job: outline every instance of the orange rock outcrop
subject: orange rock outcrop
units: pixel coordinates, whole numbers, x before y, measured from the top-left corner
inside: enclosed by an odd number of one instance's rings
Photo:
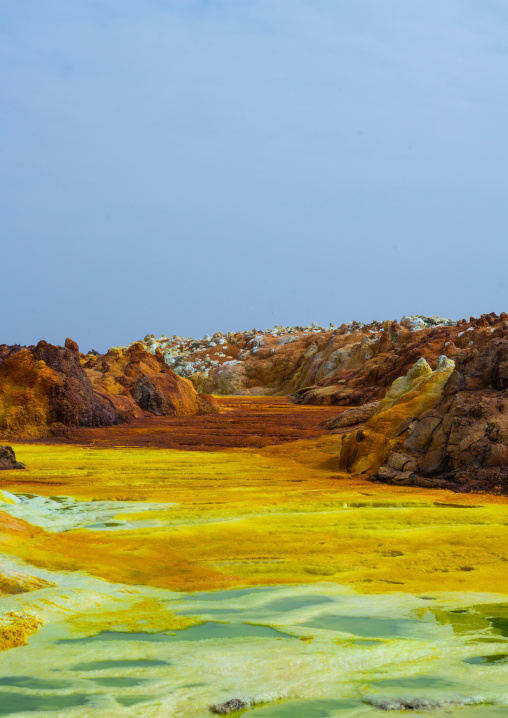
[[[199,396],[190,381],[177,376],[165,363],[161,355],[153,356],[139,343],[125,350],[111,350],[103,357],[84,357],[80,355],[78,345],[72,339],[67,339],[64,347],[52,345],[43,341],[29,348],[0,346],[0,436],[34,438],[45,436],[49,429],[54,433],[69,427],[97,427],[118,424],[146,412],[157,415],[194,414],[217,411],[213,398]]]
[[[132,418],[143,416],[143,411],[157,416],[170,416],[193,415],[218,411],[218,405],[212,397],[198,394],[190,381],[177,375],[165,362],[160,350],[153,354],[146,350],[140,341],[126,348],[112,348],[103,356],[89,356],[83,365],[95,391],[106,398],[121,412]]]

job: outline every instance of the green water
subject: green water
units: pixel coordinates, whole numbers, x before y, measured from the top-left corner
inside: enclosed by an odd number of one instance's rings
[[[212,592],[198,592],[189,594],[186,598],[187,601],[222,601],[240,598],[253,594],[259,595],[261,593],[272,592],[277,590],[276,586],[266,588],[256,588],[234,589]]]
[[[488,630],[491,635],[483,640],[499,640],[508,639],[508,604],[493,604],[489,605],[480,605],[472,606],[467,609],[458,609],[447,611],[440,609],[429,608],[438,622],[443,625],[447,624],[451,625],[455,633],[469,633]],[[481,640],[480,636],[477,640]]]
[[[125,668],[146,668],[170,665],[167,661],[159,660],[152,660],[142,659],[138,660],[132,659],[128,660],[112,660],[83,662],[75,665],[70,670],[79,671],[92,671],[108,669]]]
[[[497,604],[479,605],[471,607],[470,611],[481,616],[486,620],[492,629],[492,633],[508,638],[508,604]]]
[[[263,606],[263,610],[270,612],[286,612],[308,607],[326,604],[333,604],[337,602],[333,599],[327,596],[311,595],[299,596],[276,599]]]
[[[242,638],[279,638],[290,639],[295,637],[267,626],[243,623],[230,623],[207,622],[173,633],[163,633],[133,632],[129,633],[110,631],[102,632],[95,635],[74,639],[63,639],[56,642],[60,644],[71,643],[88,643],[98,641],[140,641],[168,643],[172,642],[195,641],[218,639],[224,640]]]
[[[254,613],[257,615],[270,616],[274,614],[281,614],[315,606],[321,606],[325,604],[332,604],[336,605],[337,601],[327,596],[313,595],[305,595],[301,596],[290,596],[280,598],[264,603],[255,609]],[[241,608],[228,606],[217,608],[207,608],[206,615],[229,616],[248,612],[252,613],[252,606]],[[224,594],[236,593],[240,594],[239,598],[243,595],[249,595],[242,592],[235,592],[229,591]],[[216,601],[220,600],[213,594],[207,594],[215,597],[209,600]],[[222,600],[230,599],[229,595],[222,598]],[[187,611],[179,611],[178,613],[184,613]]]
[[[441,625],[450,625],[455,634],[459,635],[491,629],[492,625],[491,621],[485,616],[473,609],[472,610],[446,611],[439,609],[429,608],[430,611]]]
[[[451,703],[466,704],[470,701],[482,701],[483,699],[480,693],[472,692],[470,683],[459,678],[449,679],[430,674],[406,677],[390,678],[375,682],[370,685],[368,694],[375,699],[399,700],[416,699],[434,701],[449,709]]]
[[[97,677],[88,679],[99,685],[106,687],[129,687],[138,686],[145,682],[143,679],[138,679],[129,677],[115,676],[111,677]]]
[[[502,654],[494,654],[483,656],[477,656],[465,659],[464,658],[464,662],[470,664],[489,664],[504,663],[508,663],[508,654],[500,653]]]
[[[27,676],[4,676],[0,678],[0,686],[7,686],[39,690],[55,690],[69,688],[74,685],[72,681],[53,679],[44,679]]]
[[[493,630],[504,637],[508,637],[508,617],[499,617],[493,616],[488,618],[490,619]]]
[[[424,675],[395,679],[386,679],[373,684],[381,688],[395,688],[407,691],[407,690],[436,689],[455,690],[459,684],[452,681],[443,679],[435,676]]]
[[[60,696],[56,695],[46,696],[2,693],[0,697],[0,715],[7,715],[26,712],[45,711],[58,711],[82,706],[88,703],[90,696],[76,694]]]
[[[116,702],[123,706],[128,707],[141,703],[149,701],[149,696],[135,695],[133,696],[115,697]]]
[[[236,715],[248,718],[372,718],[384,713],[366,700],[427,699],[448,703],[433,714],[469,718],[508,718],[508,663],[502,658],[504,621],[508,620],[507,607],[500,596],[452,594],[417,597],[403,594],[363,595],[331,583],[198,593],[189,595],[145,587],[128,588],[78,574],[51,574],[41,571],[41,576],[53,580],[58,586],[2,599],[10,610],[32,604],[37,611],[43,603],[56,611],[23,647],[0,653],[0,716],[38,711],[57,714],[61,718],[118,718],[128,715],[156,718],[172,714],[181,718],[210,718],[209,706],[238,697],[254,705]],[[168,609],[201,621],[185,630],[161,633],[107,631],[91,636],[80,636],[71,618],[89,611],[92,596],[92,610],[127,611],[143,598],[161,600]],[[473,702],[484,700],[484,705],[454,707],[450,702]],[[485,701],[504,701],[507,705],[486,705]],[[210,620],[212,613],[224,620]]]
[[[341,716],[350,716],[352,710],[365,707],[360,701],[313,700],[315,701],[291,701],[285,704],[280,705],[255,707],[245,712],[245,718],[288,718],[335,718]]]
[[[303,624],[307,628],[315,628],[330,631],[343,632],[365,637],[382,637],[401,636],[410,634],[410,628],[413,628],[416,622],[411,619],[402,620],[382,618],[375,618],[367,616],[348,616],[332,614],[328,614],[311,620]]]

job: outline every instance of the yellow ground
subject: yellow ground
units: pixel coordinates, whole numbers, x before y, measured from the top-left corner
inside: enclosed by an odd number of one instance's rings
[[[18,647],[26,644],[27,638],[39,628],[43,623],[42,618],[32,615],[19,612],[6,612],[0,618],[0,651],[8,650],[10,648]]]
[[[129,448],[99,449],[71,446],[21,445],[15,448],[18,458],[29,467],[26,471],[2,472],[0,489],[51,496],[70,495],[79,500],[105,499],[175,503],[174,508],[140,513],[133,518],[159,521],[159,526],[125,531],[74,530],[63,533],[34,532],[6,542],[1,549],[46,569],[82,571],[113,581],[184,590],[198,590],[260,584],[335,581],[369,593],[388,592],[475,591],[508,593],[508,498],[502,497],[454,494],[450,492],[379,485],[332,471],[340,449],[337,436],[327,436],[315,441],[303,441],[258,451],[238,450],[211,453]]]

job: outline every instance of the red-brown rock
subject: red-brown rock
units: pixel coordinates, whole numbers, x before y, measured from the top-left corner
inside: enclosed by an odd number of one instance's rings
[[[23,469],[25,468],[25,465],[20,462],[19,463],[16,459],[15,453],[10,446],[0,445],[0,470]]]
[[[212,397],[198,394],[190,381],[178,376],[167,366],[160,351],[152,354],[145,349],[142,343],[138,342],[125,349],[112,348],[106,355],[88,358],[84,366],[95,390],[108,399],[115,408],[128,416],[139,417],[145,412],[158,416],[187,415],[206,413],[218,411],[218,406]]]
[[[112,404],[95,392],[90,381],[81,364],[77,344],[71,340],[66,341],[72,346],[62,347],[52,345],[44,341],[40,341],[33,351],[34,357],[53,370],[59,380],[58,384],[51,389],[49,397],[50,409],[49,419],[51,423],[59,423],[69,426],[105,426],[124,422],[123,417]]]
[[[480,491],[508,494],[508,339],[492,339],[478,350],[471,348],[457,357],[455,369],[444,390],[445,396],[437,406],[411,423],[407,432],[373,480],[406,485],[446,488],[461,492]]]

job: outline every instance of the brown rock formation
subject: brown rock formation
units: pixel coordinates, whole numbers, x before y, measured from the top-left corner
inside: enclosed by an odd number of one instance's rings
[[[416,318],[405,317],[399,322],[374,322],[368,325],[353,323],[329,331],[298,327],[285,332],[281,328],[275,331],[217,334],[210,341],[176,340],[170,345],[161,343],[168,358],[180,372],[184,368],[195,385],[209,393],[227,395],[262,395],[279,394],[293,396],[297,404],[325,404],[354,407],[380,400],[396,378],[404,376],[418,359],[424,355],[432,369],[436,369],[439,356],[443,355],[452,359],[465,349],[482,347],[493,338],[508,336],[508,316],[491,313],[477,319],[461,320],[454,324],[436,317],[433,325]],[[171,352],[182,352],[179,357]]]
[[[300,403],[326,403],[355,406],[381,399],[394,380],[406,374],[414,363],[421,357],[425,357],[432,369],[436,368],[439,357],[443,355],[451,359],[459,355],[461,351],[485,346],[492,338],[507,336],[506,316],[492,314],[468,321],[463,320],[454,326],[437,326],[413,331],[394,322],[386,326],[381,334],[376,334],[365,326],[360,332],[347,335],[335,334],[335,338],[330,338],[323,350],[315,354],[310,364],[303,372],[308,383],[306,387],[296,389],[296,401]],[[313,376],[317,379],[311,387]],[[335,364],[335,369],[329,370]]]
[[[113,348],[105,355],[88,357],[84,367],[95,391],[110,401],[119,411],[131,417],[143,417],[143,411],[158,416],[201,414],[218,411],[218,406],[213,398],[205,395],[199,395],[190,381],[176,375],[166,364],[160,350],[153,355],[145,349],[142,343],[138,342],[125,349]]]
[[[160,416],[180,414],[195,414],[218,410],[212,398],[198,395],[190,382],[177,376],[165,363],[160,351],[156,357],[146,351],[142,344],[136,344],[125,350],[111,350],[104,356],[94,356],[82,359],[76,342],[68,338],[64,347],[51,345],[43,340],[33,347],[0,346],[0,435],[14,437],[39,437],[51,432],[65,432],[65,427],[100,427],[122,423],[128,419],[143,416],[145,411]]]
[[[103,426],[123,422],[123,417],[108,401],[96,394],[81,365],[77,345],[69,339],[71,348],[54,346],[42,340],[37,346],[26,348],[1,346],[0,351],[0,433],[5,436],[17,436],[34,437],[43,435],[49,428],[56,425],[77,426]]]
[[[15,452],[13,450],[10,446],[0,445],[0,470],[22,469],[26,468],[24,464],[16,460]]]
[[[461,492],[480,491],[508,494],[508,339],[492,339],[478,350],[474,349],[462,353],[456,360],[456,367],[444,390],[444,397],[434,408],[413,420],[392,450],[386,462],[373,478],[380,481],[405,485],[446,488]]]
[[[332,430],[353,426],[364,423],[373,417],[379,407],[380,401],[366,403],[363,406],[351,408],[344,411],[340,414],[324,422],[322,427]]]
[[[53,388],[50,394],[50,413],[49,418],[51,423],[61,423],[68,426],[107,426],[123,422],[123,416],[106,399],[96,393],[81,364],[78,345],[72,339],[67,339],[64,348],[51,345],[44,341],[40,341],[33,351],[34,359],[44,362],[46,366],[53,370],[58,379],[58,383]]]
[[[248,707],[249,703],[241,699],[236,698],[228,701],[224,703],[210,706],[210,712],[217,715],[224,715],[239,711],[243,709]]]

